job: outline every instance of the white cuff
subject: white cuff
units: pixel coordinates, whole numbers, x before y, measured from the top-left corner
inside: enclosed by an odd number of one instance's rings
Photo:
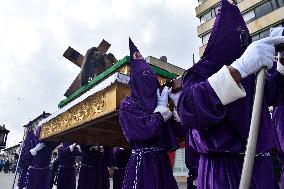
[[[277,62],[277,71],[281,73],[283,76],[284,74],[284,67],[281,63]]]
[[[38,143],[34,149],[37,151],[39,151],[45,147],[45,144],[43,143]]]
[[[155,110],[154,109],[154,113],[160,112],[160,113],[162,116],[165,122],[170,118],[171,118],[172,114],[172,113],[167,107],[161,106],[157,106]]]
[[[34,148],[30,150],[31,155],[34,156],[38,153],[37,152]]]
[[[73,143],[73,144],[69,146],[70,151],[73,152],[73,151],[77,144],[75,143]]]
[[[237,84],[234,80],[229,71],[229,70],[225,64],[219,71],[208,78],[209,83],[215,92],[222,103],[224,105],[226,105],[241,98],[246,96],[246,93],[244,89],[241,84]]]

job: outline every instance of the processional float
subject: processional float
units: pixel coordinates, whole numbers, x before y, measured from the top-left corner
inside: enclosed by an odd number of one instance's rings
[[[41,140],[48,141],[63,142],[98,145],[110,147],[119,146],[127,148],[128,144],[123,134],[119,123],[118,112],[120,103],[124,98],[130,94],[130,89],[128,84],[130,72],[129,57],[127,56],[118,61],[111,53],[107,54],[110,44],[103,40],[99,46],[91,49],[96,49],[92,52],[89,50],[86,55],[92,57],[90,63],[83,61],[87,59],[74,49],[70,47],[66,50],[63,56],[82,69],[65,94],[66,98],[59,103],[59,110],[41,122],[42,128],[40,136]],[[182,74],[184,70],[171,64],[153,57],[147,57],[146,60],[150,64],[157,75],[159,81],[162,84],[169,80],[174,79]],[[96,65],[95,71],[88,73],[92,68],[86,64]],[[83,80],[86,81],[86,76],[88,81],[85,85]],[[100,69],[101,65],[105,67]],[[96,70],[102,70],[99,72]]]

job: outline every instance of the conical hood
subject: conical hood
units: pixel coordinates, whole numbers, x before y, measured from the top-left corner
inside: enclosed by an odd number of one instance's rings
[[[246,48],[251,42],[252,40],[245,22],[237,6],[234,5],[228,2],[228,0],[221,0],[221,5],[220,10],[216,18],[209,40],[204,53],[199,62],[192,67],[189,71],[192,71],[198,74],[207,78],[218,71],[225,65],[229,65],[232,63],[242,55]]]
[[[252,41],[244,20],[237,6],[231,4],[226,0],[221,0],[221,8],[219,13],[217,16],[210,38],[203,56],[199,62],[187,71],[183,78],[183,87],[186,88],[198,80],[197,82],[204,81],[209,77],[220,70],[225,65],[229,65],[231,64],[242,55],[247,47]],[[252,74],[241,81],[241,83],[246,92],[246,96],[226,105],[226,115],[225,119],[229,121],[232,125],[232,131],[238,135],[244,143],[246,143],[249,131],[253,104],[256,77]],[[256,150],[257,153],[269,151],[274,144],[275,137],[269,117],[270,117],[267,107],[267,101],[264,100],[263,106],[261,112],[260,128]],[[244,150],[246,145],[243,145],[240,150]]]
[[[157,99],[156,92],[160,85],[159,84],[157,77],[151,67],[142,56],[139,51],[130,38],[129,39],[130,61],[130,79],[131,97],[143,103],[143,104],[149,112],[153,112],[157,104]]]

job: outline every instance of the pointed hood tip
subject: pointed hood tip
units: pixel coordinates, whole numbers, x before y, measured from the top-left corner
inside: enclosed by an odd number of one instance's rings
[[[223,66],[231,63],[238,58],[239,58],[246,48],[251,42],[252,40],[245,22],[238,7],[227,0],[221,0],[221,5],[214,24],[207,44],[204,52],[199,62],[193,66],[190,70],[206,78],[217,72]],[[217,56],[221,54],[225,56]]]
[[[139,52],[138,48],[136,46],[133,41],[132,41],[130,37],[129,38],[129,44],[130,54],[131,58],[132,56],[135,52]]]
[[[151,67],[146,61],[140,53],[140,52],[130,38],[129,39],[130,61],[130,80],[129,85],[130,83],[131,92],[130,96],[143,103],[146,108],[149,112],[153,112],[157,102],[156,96],[156,92],[159,86],[159,83],[156,75]]]

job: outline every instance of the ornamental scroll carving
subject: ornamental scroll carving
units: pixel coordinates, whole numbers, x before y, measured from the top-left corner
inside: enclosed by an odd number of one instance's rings
[[[87,121],[89,121],[93,119],[98,116],[98,114],[102,113],[105,111],[107,103],[107,97],[105,93],[103,93],[99,95],[94,95],[88,98],[61,114],[44,124],[41,133],[41,138],[45,138],[52,135],[59,133],[63,131],[77,126]]]

